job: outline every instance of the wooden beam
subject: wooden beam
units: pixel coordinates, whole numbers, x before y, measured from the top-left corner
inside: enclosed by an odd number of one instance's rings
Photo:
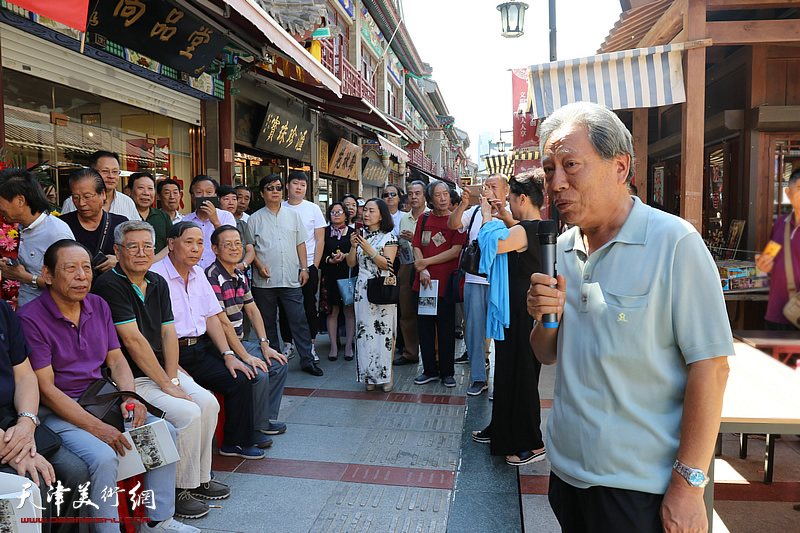
[[[672,5],[668,8],[660,18],[638,43],[637,47],[648,47],[665,44],[669,43],[672,39],[684,26],[683,14],[686,9],[687,0],[675,0]],[[700,35],[695,38],[705,38],[705,35]]]
[[[744,140],[744,170],[742,178],[746,186],[746,201],[742,203],[747,206],[746,219],[747,249],[763,249],[769,239],[772,225],[772,188],[770,183],[768,135],[756,131],[753,109],[766,103],[767,93],[767,46],[754,46],[749,48],[751,54],[748,64],[748,74],[745,78],[746,102]]]
[[[648,115],[649,109],[645,108],[633,109],[633,143],[635,157],[634,168],[634,182],[638,190],[638,195],[642,202],[647,204],[648,194],[647,188],[648,168]]]
[[[680,190],[681,196],[680,215],[702,233],[702,199],[703,181],[705,85],[705,65],[706,47],[697,47],[684,51],[684,77],[686,88],[686,101],[682,106],[681,163],[681,173]],[[705,0],[688,0],[683,16],[682,24],[687,40],[702,39],[706,37],[706,15]]]
[[[796,0],[773,0],[769,1],[763,0],[707,0],[707,11],[732,10],[766,9],[781,8],[800,7],[800,3]]]
[[[724,46],[729,45],[747,45],[781,43],[795,43],[800,42],[800,19],[787,19],[785,20],[733,21],[717,22],[707,22],[707,36],[713,40],[714,45]]]

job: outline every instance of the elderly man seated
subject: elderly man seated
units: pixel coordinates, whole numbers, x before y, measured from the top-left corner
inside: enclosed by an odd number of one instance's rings
[[[44,517],[74,517],[86,511],[86,506],[78,510],[72,504],[78,495],[78,485],[88,480],[88,470],[84,462],[63,446],[45,458],[34,442],[34,433],[40,422],[38,417],[39,395],[37,379],[28,359],[28,350],[16,315],[8,303],[0,300],[0,473],[15,473],[29,478],[14,490],[22,490],[25,483],[35,482],[41,492],[41,500],[44,504]],[[58,507],[54,498],[49,503],[45,501],[49,490],[58,481],[72,492],[65,493],[65,502]],[[78,530],[77,524],[62,524],[58,531],[65,533]],[[50,524],[43,524],[43,531],[47,533],[50,529]],[[36,490],[31,483],[29,491]]]
[[[242,235],[236,227],[224,225],[218,228],[211,236],[212,248],[216,256],[217,260],[204,271],[227,317],[222,323],[229,343],[235,351],[240,346],[246,352],[245,357],[256,376],[253,381],[254,419],[254,429],[266,435],[277,435],[286,431],[286,424],[277,421],[278,414],[287,376],[287,358],[270,347],[261,315],[252,297],[248,280],[243,272],[236,267],[243,249]],[[244,312],[248,316],[259,341],[256,345],[245,340],[243,328]]]
[[[120,390],[134,391],[133,375],[121,351],[109,308],[102,298],[89,293],[92,276],[92,258],[86,247],[75,241],[63,239],[50,246],[45,253],[42,274],[47,287],[39,297],[25,306],[19,314],[23,332],[31,350],[30,360],[37,377],[44,408],[41,412],[43,423],[60,435],[64,446],[77,455],[88,465],[90,486],[87,494],[94,505],[90,511],[93,517],[113,519],[117,517],[116,498],[108,498],[108,491],[116,488],[118,460],[117,454],[136,453],[120,431],[84,410],[75,400],[93,383],[102,377],[101,366],[106,365]],[[175,506],[175,462],[145,472],[143,491],[152,491],[152,506],[146,506],[147,523],[141,525],[140,532],[171,531],[182,533],[198,533],[199,529],[184,525],[172,518]],[[158,420],[146,412],[145,406],[131,397],[124,402],[135,405],[133,427]],[[104,533],[118,533],[118,525],[110,521],[95,524],[95,530]],[[167,423],[172,439],[175,440],[175,429]]]

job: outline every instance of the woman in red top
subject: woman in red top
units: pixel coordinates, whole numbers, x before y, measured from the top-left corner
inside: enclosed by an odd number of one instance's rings
[[[417,319],[423,365],[423,373],[413,381],[417,384],[425,384],[440,377],[445,387],[454,387],[455,313],[455,303],[446,302],[444,296],[448,279],[451,274],[458,266],[461,250],[466,239],[466,234],[448,228],[447,221],[450,214],[451,202],[449,186],[445,182],[436,180],[428,185],[425,192],[426,200],[432,211],[419,218],[412,244],[415,261],[416,276],[413,287],[413,291],[420,292],[420,285],[428,288],[433,280],[438,281],[438,298],[436,315],[418,315]],[[436,360],[436,340],[438,334],[439,361]]]

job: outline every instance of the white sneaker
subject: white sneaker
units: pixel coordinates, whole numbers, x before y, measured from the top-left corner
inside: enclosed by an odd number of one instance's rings
[[[142,522],[139,526],[139,533],[153,533],[157,532],[184,533],[199,533],[200,529],[182,523],[170,517],[168,520],[162,521],[153,527],[148,524]]]
[[[315,346],[316,345],[312,344],[311,351],[311,353],[313,357],[315,363],[319,363],[320,361],[320,359],[318,355],[316,354],[315,350]]]
[[[291,359],[294,355],[293,350],[293,344],[291,343],[283,343],[282,353],[287,359]]]

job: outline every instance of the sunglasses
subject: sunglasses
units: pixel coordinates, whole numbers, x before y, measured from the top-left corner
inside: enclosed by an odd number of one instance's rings
[[[343,215],[344,213],[344,211],[331,211],[330,215]]]
[[[394,192],[387,192],[382,195],[382,198],[396,197],[398,193]]]
[[[264,187],[264,189],[271,192],[274,191],[282,191],[283,187],[280,185],[274,185],[276,186],[270,185],[268,185]]]

